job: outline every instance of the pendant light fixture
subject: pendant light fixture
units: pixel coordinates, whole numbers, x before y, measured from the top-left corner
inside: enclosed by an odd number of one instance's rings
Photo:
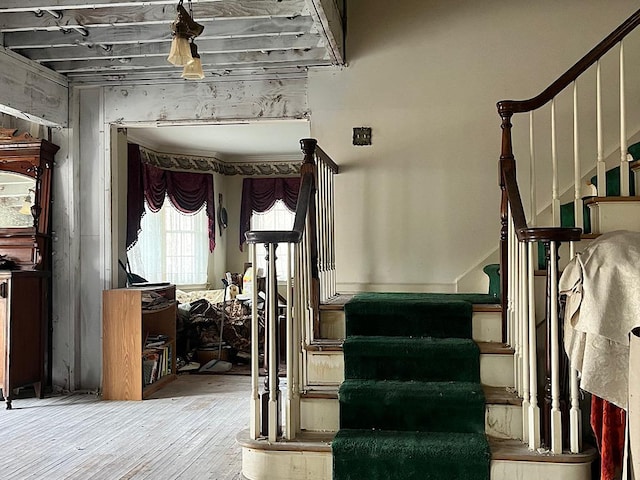
[[[192,40],[190,44],[190,50],[193,61],[185,65],[182,74],[182,78],[194,80],[204,79],[204,74],[200,57],[198,53],[197,46],[193,40]]]
[[[177,18],[171,25],[171,29],[173,36],[170,53],[167,59],[169,62],[177,66],[185,66],[194,62],[191,46],[194,38],[200,35],[205,28],[193,20],[192,14],[191,0],[189,0],[189,13],[183,6],[183,0],[179,0],[177,8]]]

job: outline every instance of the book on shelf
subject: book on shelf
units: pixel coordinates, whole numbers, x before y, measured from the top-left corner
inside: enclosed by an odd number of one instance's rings
[[[141,296],[141,305],[143,310],[158,310],[163,309],[175,302],[153,291],[148,292],[143,292]]]
[[[160,334],[147,334],[143,346],[144,349],[151,349],[164,346],[170,339],[170,337],[166,335]]]
[[[165,344],[164,346],[157,348],[144,350],[142,361],[143,363],[143,387],[158,381],[164,376],[172,373],[172,349],[171,344]]]

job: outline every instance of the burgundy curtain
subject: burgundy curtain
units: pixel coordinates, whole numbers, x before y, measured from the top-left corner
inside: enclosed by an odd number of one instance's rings
[[[300,185],[300,177],[278,177],[276,178],[245,178],[243,182],[239,239],[240,250],[242,251],[245,240],[245,233],[250,230],[251,216],[252,212],[264,212],[269,210],[274,205],[277,200],[282,200],[288,209],[295,213],[296,206]]]
[[[134,176],[129,176],[127,248],[135,243],[140,227],[140,220],[144,212],[144,199],[152,212],[158,212],[162,206],[167,196],[174,207],[181,212],[187,214],[196,213],[205,205],[208,219],[209,239],[209,248],[212,252],[215,247],[215,214],[213,184],[213,178],[212,174],[178,172],[161,169],[145,163],[140,163],[139,145],[129,144],[129,174]],[[136,176],[135,168],[132,164],[132,159],[136,154],[130,154],[134,149],[137,150],[140,181]],[[137,188],[137,191],[132,194],[131,190]],[[133,243],[128,243],[131,237]]]
[[[144,190],[142,174],[142,166],[139,145],[128,143],[128,174],[127,197],[127,222],[126,245],[127,250],[133,246],[137,242],[141,227],[141,219],[145,212],[144,203]]]

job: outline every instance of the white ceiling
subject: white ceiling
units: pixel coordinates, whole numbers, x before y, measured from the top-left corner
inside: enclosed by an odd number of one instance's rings
[[[241,124],[174,126],[131,127],[127,128],[128,139],[150,149],[165,153],[177,153],[215,157],[221,160],[232,161],[251,160],[251,157],[263,160],[265,156],[272,157],[281,157],[302,156],[299,140],[310,136],[310,126],[307,120],[289,120],[285,121],[264,121]]]

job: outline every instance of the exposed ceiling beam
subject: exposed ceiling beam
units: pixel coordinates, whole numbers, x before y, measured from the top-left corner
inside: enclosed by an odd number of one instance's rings
[[[62,27],[80,26],[89,28],[136,24],[168,24],[175,20],[175,5],[151,5],[143,8],[139,6],[117,7],[110,7],[99,9],[90,9],[86,8],[70,11],[56,11],[60,18],[56,18],[53,14],[44,14],[37,17],[33,12],[3,13],[0,17],[0,31],[9,32],[44,30],[58,30]],[[310,14],[305,0],[289,0],[285,2],[279,2],[272,0],[228,0],[224,2],[194,4],[193,17],[200,23],[225,18],[259,18],[305,16]]]
[[[322,27],[324,36],[327,38],[329,48],[333,57],[334,63],[341,65],[345,63],[344,48],[344,26],[340,9],[337,5],[335,0],[308,0],[312,7],[311,11],[315,21]]]
[[[171,30],[164,25],[149,25],[144,28],[134,25],[129,25],[115,28],[96,28],[88,29],[88,35],[84,35],[76,30],[70,30],[66,33],[60,32],[40,32],[36,35],[27,32],[5,33],[4,38],[5,47],[17,50],[31,48],[43,48],[93,44],[126,44],[130,43],[171,41]],[[313,22],[312,17],[303,17],[287,18],[277,17],[254,20],[234,19],[205,22],[205,31],[198,39],[268,36],[272,36],[277,34],[294,35],[303,34],[311,29]]]
[[[203,70],[210,66],[214,68],[232,68],[243,65],[252,66],[263,66],[275,64],[293,64],[297,65],[308,64],[316,64],[320,61],[326,59],[326,64],[330,64],[330,60],[326,58],[326,49],[310,49],[306,50],[274,51],[267,54],[259,52],[252,52],[225,54],[202,55]],[[172,69],[179,68],[168,63],[165,56],[139,58],[135,63],[131,62],[106,59],[102,60],[56,62],[55,70],[60,73],[111,71],[155,69],[161,68]]]
[[[55,10],[72,10],[92,8],[123,7],[135,6],[166,5],[176,5],[178,0],[96,0],[92,1],[66,0],[3,0],[0,6],[0,13],[21,12],[42,10],[40,11]],[[192,0],[192,4],[212,3],[219,2],[223,0]],[[278,0],[278,2],[287,4],[293,2],[297,2],[297,0]]]
[[[175,83],[190,82],[194,81],[181,78],[182,71],[176,68],[172,70],[154,71],[131,71],[126,73],[112,72],[104,72],[100,73],[88,72],[72,73],[67,76],[74,84],[108,85],[115,83],[119,84],[160,83]],[[307,67],[297,66],[281,66],[276,69],[267,67],[263,68],[242,67],[231,70],[207,70],[205,80],[215,80],[216,82],[229,81],[265,79],[279,79],[306,78]]]
[[[79,45],[69,47],[49,48],[42,48],[21,50],[22,54],[35,61],[42,62],[56,62],[61,61],[130,58],[152,56],[168,56],[169,42],[156,42],[144,44],[91,45],[93,46]],[[278,50],[293,50],[313,48],[324,46],[320,35],[305,34],[291,38],[287,36],[271,36],[240,38],[212,39],[199,39],[197,42],[199,53],[203,55],[221,53],[264,52]]]

